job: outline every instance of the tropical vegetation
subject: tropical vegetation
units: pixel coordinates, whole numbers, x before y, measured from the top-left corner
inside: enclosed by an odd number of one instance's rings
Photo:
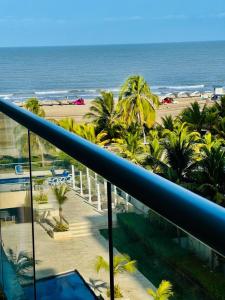
[[[33,273],[34,260],[31,254],[26,251],[24,251],[14,252],[14,250],[10,248],[8,249],[7,249],[6,253],[8,260],[11,264],[21,284],[27,282],[32,279]]]
[[[66,184],[61,184],[53,187],[53,191],[55,195],[59,208],[59,221],[56,222],[56,226],[55,231],[66,231],[67,228],[68,231],[67,225],[63,226],[65,221],[65,219],[63,216],[63,211],[62,207],[64,203],[68,200],[68,195],[67,195],[70,190],[70,187]],[[60,229],[60,228],[65,230],[57,230]]]
[[[112,151],[136,164],[140,165],[209,199],[225,207],[225,186],[223,182],[225,166],[225,97],[211,105],[206,104],[202,107],[197,101],[185,109],[175,118],[169,115],[162,118],[161,123],[156,123],[156,109],[160,103],[157,96],[153,94],[148,84],[142,76],[134,75],[129,77],[121,87],[117,101],[112,92],[104,91],[91,103],[90,111],[86,115],[86,123],[77,123],[72,117],[55,121],[58,125],[102,147],[106,147]],[[33,150],[41,155],[44,163],[44,154],[48,145],[38,137],[34,136],[31,140]],[[36,98],[30,98],[26,103],[26,108],[40,116],[44,116],[44,112]],[[26,142],[22,143],[26,149]],[[23,139],[27,140],[24,134]]]
[[[53,150],[53,148],[48,142],[37,135],[31,132],[30,133],[30,144],[32,155],[40,155],[41,157],[42,166],[44,167],[45,165],[45,153],[48,153]],[[19,125],[15,128],[15,133],[17,145],[18,145],[18,149],[20,149],[21,156],[28,156],[28,134],[27,130],[23,127]],[[40,117],[45,117],[45,113],[43,108],[42,108],[38,99],[36,98],[29,98],[25,103],[25,108],[31,112],[39,116]]]
[[[152,296],[153,300],[167,300],[172,296],[173,296],[172,288],[172,284],[169,281],[163,280],[160,284],[157,290],[156,291],[150,288],[147,291],[150,296]]]
[[[48,202],[48,195],[41,190],[38,194],[34,196],[34,200],[39,204],[47,204]]]
[[[40,103],[38,99],[36,98],[29,98],[25,103],[25,108],[29,111],[41,117],[44,117],[45,115],[44,109],[40,106]]]
[[[113,259],[113,269],[114,277],[117,277],[118,274],[121,274],[126,272],[130,273],[134,273],[136,270],[136,262],[135,260],[131,260],[129,256],[125,254],[121,255],[115,255]],[[95,264],[95,269],[97,273],[99,273],[101,269],[102,269],[108,272],[109,270],[109,263],[101,256],[97,256]],[[114,290],[114,294],[115,298],[122,298],[123,296],[121,289],[118,283],[115,283]],[[110,289],[107,289],[107,296],[110,296]]]
[[[211,104],[208,103],[202,106],[199,102],[195,102],[185,109],[175,118],[170,115],[163,117],[159,123],[156,122],[156,110],[159,104],[158,96],[154,95],[144,78],[135,74],[127,79],[121,88],[118,99],[115,99],[112,92],[102,91],[99,97],[93,100],[89,111],[85,117],[86,122],[78,123],[72,118],[61,119],[55,123],[91,142],[108,149],[138,165],[143,167],[201,195],[218,204],[225,207],[225,139],[225,96]],[[207,294],[211,296],[215,295],[215,299],[223,299],[219,297],[224,289],[224,282],[217,273],[212,272],[205,276],[205,268],[199,260],[183,250],[169,238],[160,239],[156,237],[148,238],[151,233],[149,226],[145,236],[141,235],[142,231],[135,229],[137,225],[132,218],[133,226],[123,226],[127,231],[132,230],[132,236],[143,243],[142,249],[147,249],[157,257],[161,256],[168,265],[181,270],[183,274],[196,278],[196,282],[206,290]],[[66,187],[62,185],[54,188],[59,207],[59,221],[56,221],[57,230],[68,228],[63,222],[62,205],[67,199]],[[147,290],[154,299],[169,299],[173,294],[170,282],[162,280],[163,276],[156,284],[161,283],[156,291]],[[114,259],[114,271],[115,275],[123,271],[128,271],[130,261],[134,271],[136,261],[125,255]],[[98,257],[95,265],[97,273],[102,269],[108,270],[109,265],[102,257]],[[32,100],[26,108],[41,116],[42,112],[36,106],[36,101]],[[115,296],[123,296],[120,287],[116,283],[115,288]],[[159,296],[165,291],[165,296]],[[38,142],[36,141],[37,149],[38,153]],[[174,252],[171,256],[171,248]],[[178,256],[182,258],[179,262]]]

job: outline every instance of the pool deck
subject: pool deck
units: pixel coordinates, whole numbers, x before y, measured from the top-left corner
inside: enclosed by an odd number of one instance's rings
[[[77,269],[88,283],[100,280],[98,283],[104,282],[109,283],[109,274],[103,271],[97,274],[94,268],[95,260],[98,255],[102,256],[108,261],[108,242],[97,232],[86,236],[74,237],[70,239],[60,240],[55,240],[49,237],[40,225],[35,222],[35,248],[36,256],[35,258],[38,262],[36,266],[36,277],[41,278],[66,272],[70,270]],[[90,227],[96,227],[96,225],[101,224],[107,220],[107,216],[99,212],[73,191],[69,193],[69,200],[63,205],[63,212],[69,223],[76,227],[76,224],[83,223],[88,223]],[[119,274],[116,281],[120,286],[125,299],[135,300],[152,299],[146,292],[147,288],[153,288],[153,286],[138,270],[133,274]],[[10,247],[17,250],[22,250],[27,249],[31,251],[32,247],[31,240],[31,228],[30,224],[5,224],[2,228],[2,236],[5,248]],[[103,297],[106,299],[105,295],[106,289],[102,288]],[[118,254],[118,250],[114,249],[115,254]],[[51,200],[54,207],[55,205],[54,200]],[[98,291],[94,289],[95,293],[98,294]]]

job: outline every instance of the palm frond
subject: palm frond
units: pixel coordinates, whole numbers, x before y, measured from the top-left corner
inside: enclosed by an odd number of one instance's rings
[[[109,265],[107,261],[101,256],[97,256],[95,264],[95,269],[98,274],[100,270],[103,269],[106,271],[110,270],[109,269]]]

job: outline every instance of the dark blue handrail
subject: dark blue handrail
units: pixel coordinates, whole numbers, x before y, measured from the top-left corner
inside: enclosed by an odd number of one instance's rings
[[[11,103],[0,99],[0,111],[17,122],[51,143],[77,160],[129,194],[178,226],[212,248],[217,252],[225,256],[225,209],[218,205],[183,188],[173,183],[107,151],[70,132]]]

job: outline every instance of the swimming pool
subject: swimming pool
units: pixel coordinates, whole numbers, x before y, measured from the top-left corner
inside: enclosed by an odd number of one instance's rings
[[[8,178],[0,179],[0,184],[16,184],[14,183],[19,184],[28,183],[30,182],[30,178],[28,177],[21,177],[19,178]]]
[[[71,271],[73,272],[68,272],[61,275],[56,276],[38,280],[36,282],[37,300],[94,300],[98,299],[81,276],[78,271]],[[33,299],[33,286],[24,287],[25,296],[26,296],[28,300]]]

